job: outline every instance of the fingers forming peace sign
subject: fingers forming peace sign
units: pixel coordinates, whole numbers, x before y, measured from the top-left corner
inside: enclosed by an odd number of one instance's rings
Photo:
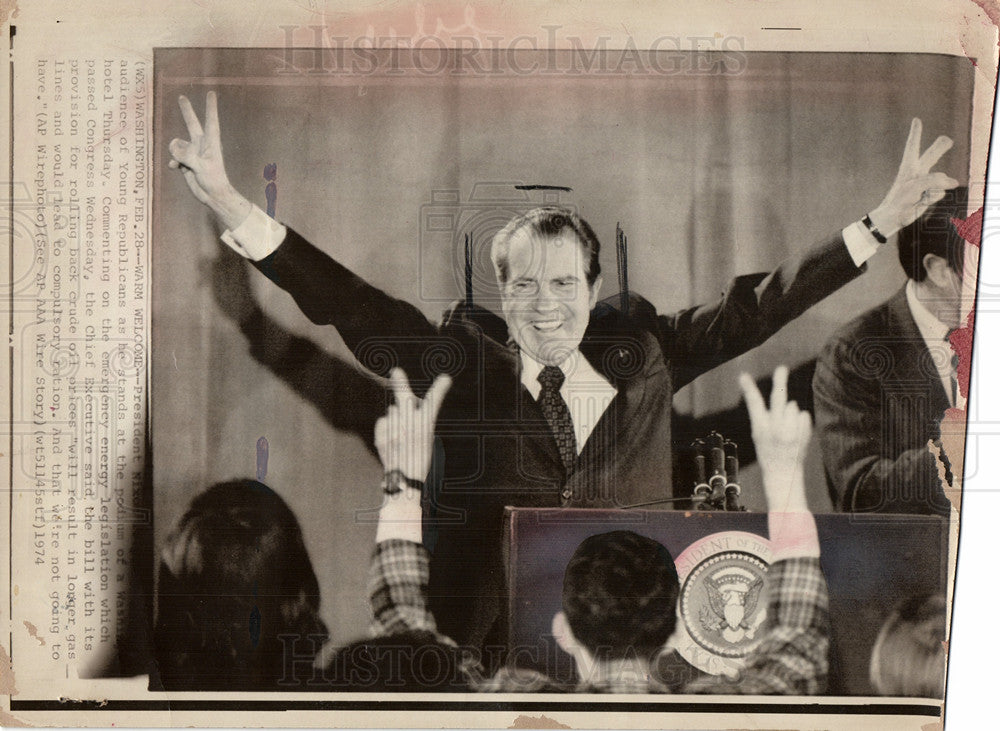
[[[387,414],[379,419],[375,428],[375,444],[386,472],[399,469],[409,480],[424,481],[430,467],[436,422],[444,397],[451,385],[451,378],[444,374],[438,376],[422,400],[414,395],[404,372],[396,367],[390,374],[390,385],[396,402],[388,408]]]

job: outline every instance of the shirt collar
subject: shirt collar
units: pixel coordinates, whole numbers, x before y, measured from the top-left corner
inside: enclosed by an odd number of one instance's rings
[[[598,373],[577,348],[558,366],[566,377],[562,388],[571,387],[579,383],[607,383],[609,382]],[[521,365],[521,382],[526,387],[533,398],[537,399],[541,391],[541,385],[538,380],[538,376],[545,366],[541,363],[520,349],[519,353]]]
[[[908,306],[916,324],[923,338],[928,345],[936,345],[947,339],[950,328],[939,320],[918,298],[913,280],[908,280],[906,286],[906,295]]]

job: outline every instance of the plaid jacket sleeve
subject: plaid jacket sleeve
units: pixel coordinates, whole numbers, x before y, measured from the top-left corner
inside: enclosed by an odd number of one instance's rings
[[[427,590],[429,579],[429,553],[423,545],[400,539],[391,539],[377,544],[370,568],[368,587],[373,619],[371,630],[374,636],[397,634],[405,632],[426,632],[437,633],[436,623],[428,607]]]
[[[688,692],[755,694],[811,695],[823,692],[826,687],[830,630],[829,625],[829,602],[826,583],[817,558],[794,558],[775,562],[769,569],[767,576],[769,594],[767,610],[767,631],[761,643],[748,658],[745,669],[737,680],[724,682],[714,679],[689,686]]]

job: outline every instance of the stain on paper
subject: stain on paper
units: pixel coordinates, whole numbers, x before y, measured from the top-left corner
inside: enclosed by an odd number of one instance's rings
[[[15,677],[14,672],[10,658],[4,647],[0,644],[0,695],[6,695],[11,696],[19,694],[15,684]]]
[[[562,724],[544,715],[536,717],[521,715],[514,720],[512,725],[508,726],[509,729],[570,729],[573,727]]]
[[[998,7],[995,0],[973,0],[983,11],[987,15],[994,26],[1000,27],[1000,7]]]
[[[29,622],[25,620],[23,623],[28,632],[30,636],[37,640],[42,647],[46,644],[44,639],[38,635],[36,626]]]
[[[5,711],[0,710],[0,727],[33,727],[33,726]]]
[[[5,24],[18,17],[19,11],[17,0],[0,0],[0,21]]]

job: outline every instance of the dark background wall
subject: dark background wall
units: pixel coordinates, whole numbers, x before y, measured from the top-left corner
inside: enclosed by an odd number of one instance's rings
[[[276,215],[361,276],[417,306],[432,320],[461,293],[460,236],[428,229],[430,203],[471,228],[477,247],[477,291],[485,303],[491,294],[487,238],[512,210],[540,201],[539,193],[514,201],[512,182],[572,186],[561,198],[588,218],[604,244],[605,296],[615,293],[614,231],[619,220],[629,237],[630,286],[667,312],[715,297],[733,275],[772,267],[787,255],[874,209],[893,180],[912,116],[924,120],[924,148],[940,133],[957,141],[939,167],[966,181],[973,70],[968,59],[921,55],[747,53],[731,74],[503,74],[486,77],[440,73],[391,76],[278,74],[283,62],[276,51],[162,50],[156,56],[156,117],[152,401],[156,546],[194,493],[213,482],[258,472],[257,440],[268,440],[266,482],[286,498],[299,517],[322,587],[325,618],[340,643],[362,633],[367,621],[365,575],[374,537],[373,510],[380,504],[378,463],[364,443],[380,390],[360,373],[334,330],[312,326],[289,298],[220,244],[210,213],[192,198],[180,176],[166,168],[168,139],[186,134],[175,99],[186,93],[201,113],[206,91],[217,90],[227,167],[234,185],[264,208],[266,164],[277,165]],[[873,259],[868,273],[799,319],[765,345],[697,380],[675,399],[679,412],[698,417],[738,404],[737,372],[766,376],[777,364],[809,361],[839,324],[890,296],[904,281],[891,245]],[[810,498],[816,510],[830,510],[816,449],[810,457]],[[743,476],[750,506],[763,507],[752,495],[757,475],[750,469]]]

